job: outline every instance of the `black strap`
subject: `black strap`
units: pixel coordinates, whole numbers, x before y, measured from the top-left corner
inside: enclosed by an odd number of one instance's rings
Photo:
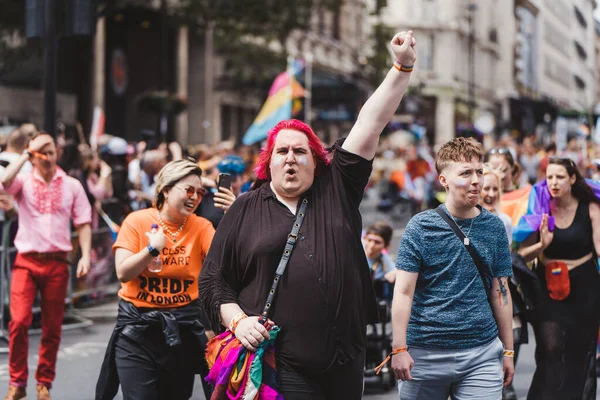
[[[259,319],[259,323],[265,324],[268,318],[280,280],[284,273],[291,255],[291,253],[296,243],[300,229],[302,225],[308,204],[308,199],[303,199],[300,206],[297,217],[290,234],[288,236],[285,248],[274,277],[273,283],[268,295],[264,308]]]
[[[464,240],[466,237],[453,219],[439,206],[436,211],[445,222],[451,227],[463,244],[471,256],[477,267],[479,273],[484,285],[488,299],[491,295],[491,287],[487,277],[491,279],[492,275],[490,269],[480,257],[474,247],[470,244],[467,245]],[[477,204],[477,207],[481,210],[481,206]]]

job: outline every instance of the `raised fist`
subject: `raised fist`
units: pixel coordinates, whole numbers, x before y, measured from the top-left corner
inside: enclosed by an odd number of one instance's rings
[[[395,59],[400,63],[405,66],[413,66],[416,60],[416,48],[415,50],[416,41],[413,35],[413,31],[403,31],[395,35],[391,42],[392,51],[393,51]]]

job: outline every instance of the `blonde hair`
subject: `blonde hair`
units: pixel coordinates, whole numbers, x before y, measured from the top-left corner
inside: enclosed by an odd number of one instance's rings
[[[483,178],[487,175],[491,175],[496,178],[498,184],[499,192],[498,200],[495,208],[499,208],[501,200],[501,196],[503,192],[502,180],[503,180],[501,172],[496,169],[493,168],[490,163],[484,163],[483,166],[483,173],[482,178]]]
[[[437,158],[435,163],[436,169],[439,175],[451,162],[470,162],[474,159],[483,160],[483,154],[482,145],[473,139],[460,137],[446,143],[441,147],[437,154]]]
[[[187,159],[183,159],[181,160],[171,161],[164,166],[157,175],[155,196],[154,205],[158,210],[161,210],[165,201],[165,190],[168,190],[174,186],[181,180],[192,174],[201,178],[202,174],[202,169],[194,162]]]

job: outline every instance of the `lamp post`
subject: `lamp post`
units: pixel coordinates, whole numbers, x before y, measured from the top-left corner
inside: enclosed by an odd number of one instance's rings
[[[57,61],[56,53],[57,49],[56,24],[56,0],[47,0],[45,7],[45,17],[44,56],[45,62],[44,85],[44,130],[54,137],[56,132],[56,109],[57,73],[56,63]]]
[[[305,109],[304,113],[305,117],[305,123],[310,126],[312,121],[312,89],[313,67],[313,55],[310,51],[306,54],[305,59],[306,63],[305,68]]]
[[[475,41],[475,35],[474,14],[477,7],[475,0],[468,0],[467,11],[468,9],[468,27],[469,31],[468,36],[469,66],[468,89],[468,118],[469,122],[473,123],[473,118],[475,103],[475,47],[474,49]]]

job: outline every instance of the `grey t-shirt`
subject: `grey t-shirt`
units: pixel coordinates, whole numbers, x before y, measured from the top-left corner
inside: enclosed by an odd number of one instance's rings
[[[407,225],[400,245],[396,264],[396,268],[406,271],[419,273],[407,333],[407,345],[433,349],[468,349],[487,344],[499,334],[485,291],[484,286],[475,263],[459,238],[443,219],[433,210],[428,210],[414,216]],[[474,219],[456,220],[459,225],[481,257],[490,268],[494,277],[512,276],[512,264],[506,231],[503,223],[498,217],[483,209],[481,214]]]

